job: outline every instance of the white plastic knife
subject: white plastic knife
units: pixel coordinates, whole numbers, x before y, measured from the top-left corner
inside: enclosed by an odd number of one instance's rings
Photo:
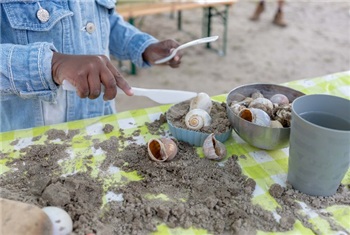
[[[167,104],[178,103],[187,100],[191,99],[197,96],[197,93],[195,92],[177,90],[159,89],[149,89],[133,87],[132,88],[135,96],[144,96],[160,104]],[[76,91],[76,89],[71,83],[66,80],[64,80],[62,84],[62,88],[65,90],[72,91]],[[124,91],[117,87],[117,92],[120,94],[125,94]],[[102,93],[104,90],[104,85],[102,88]]]

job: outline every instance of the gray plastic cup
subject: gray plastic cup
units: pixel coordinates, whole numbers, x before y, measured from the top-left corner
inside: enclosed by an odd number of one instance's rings
[[[330,196],[335,194],[350,165],[350,100],[330,95],[316,94],[302,96],[295,99],[292,104],[292,114],[290,140],[288,172],[287,181],[296,189],[303,193],[314,196]]]

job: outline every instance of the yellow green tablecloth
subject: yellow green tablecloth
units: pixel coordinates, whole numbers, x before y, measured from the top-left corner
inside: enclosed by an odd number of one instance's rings
[[[55,125],[15,131],[3,133],[0,133],[0,175],[10,170],[5,163],[11,158],[19,157],[19,151],[15,151],[32,144],[33,137],[40,136],[50,129],[67,130],[79,129],[81,132],[72,139],[72,151],[75,156],[79,156],[80,153],[85,154],[93,154],[96,159],[96,165],[103,160],[103,153],[94,152],[91,148],[92,144],[90,140],[83,137],[89,135],[102,141],[108,139],[111,135],[103,132],[102,129],[105,124],[113,124],[115,129],[112,134],[121,134],[118,130],[122,129],[124,137],[130,135],[137,130],[141,131],[138,137],[133,136],[137,143],[142,144],[146,143],[148,139],[155,136],[149,133],[148,129],[145,124],[147,122],[152,122],[168,109],[171,105],[165,105],[144,109],[134,110],[103,117],[83,120]],[[253,202],[259,204],[264,208],[268,210],[274,211],[278,204],[269,194],[268,189],[275,182],[285,187],[286,181],[288,162],[288,148],[271,151],[264,151],[250,146],[241,139],[233,132],[232,137],[225,144],[230,155],[243,155],[247,156],[238,160],[244,174],[256,181],[257,185],[254,193]],[[347,71],[315,78],[299,80],[282,84],[308,94],[322,93],[323,94],[330,94],[350,99],[350,71]],[[320,211],[309,211],[306,209],[299,213],[308,213],[312,214],[309,222],[319,230],[323,234],[350,234],[350,206],[335,206],[325,209],[329,212],[333,213],[333,220],[347,230],[340,232],[331,231],[329,224],[319,216]],[[206,234],[206,231],[193,229],[169,229],[164,225],[160,225],[156,234]],[[281,233],[268,233],[260,231],[257,234],[314,234],[311,230],[305,227],[297,220],[292,231]],[[74,161],[64,167],[67,174],[82,170],[83,164],[78,161]],[[225,101],[227,94],[223,94],[211,98],[217,101]],[[343,184],[350,184],[350,169],[342,181]],[[12,144],[16,139],[16,145]],[[97,175],[97,171],[92,173]]]

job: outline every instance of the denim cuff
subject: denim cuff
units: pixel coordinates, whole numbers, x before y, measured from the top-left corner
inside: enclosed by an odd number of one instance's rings
[[[135,34],[131,39],[129,45],[133,45],[132,46],[129,53],[130,53],[131,60],[136,66],[146,68],[151,66],[151,65],[143,60],[143,56],[142,55],[143,53],[149,45],[159,42],[158,40],[151,36],[143,33],[137,33],[139,34]]]
[[[45,43],[35,43],[27,45],[14,45],[9,52],[7,59],[8,71],[10,71],[8,75],[11,87],[14,93],[25,99],[30,98],[39,98],[51,102],[55,100],[56,94],[58,87],[53,81],[51,71],[51,64],[53,53],[56,49],[52,44],[43,42]]]

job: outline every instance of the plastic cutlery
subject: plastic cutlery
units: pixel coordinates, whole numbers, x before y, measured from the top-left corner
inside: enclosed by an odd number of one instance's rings
[[[210,36],[212,37],[199,38],[201,39],[194,40],[181,45],[173,50],[171,54],[168,56],[162,59],[155,61],[155,64],[159,64],[164,63],[172,59],[176,54],[179,50],[192,46],[200,44],[205,43],[216,41],[219,37],[220,36]]]
[[[132,87],[133,93],[134,91],[134,96],[144,96],[160,104],[167,104],[178,103],[183,101],[188,100],[197,96],[197,92],[182,91],[178,90],[158,89],[148,89],[142,88]],[[76,91],[76,89],[71,83],[66,80],[64,80],[62,84],[62,88],[65,90],[72,91]],[[117,91],[120,93],[125,94],[124,91],[117,87]],[[104,85],[102,88],[102,93],[104,90]]]

